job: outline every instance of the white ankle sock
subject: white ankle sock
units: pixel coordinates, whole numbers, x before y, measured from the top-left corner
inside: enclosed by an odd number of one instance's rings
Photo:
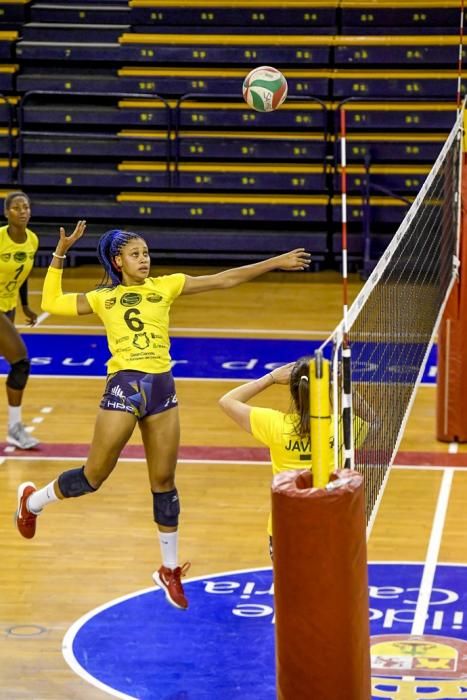
[[[45,506],[52,502],[59,500],[54,490],[54,480],[45,487],[35,492],[28,498],[27,505],[28,510],[33,513],[36,514],[40,513]]]
[[[178,531],[172,532],[163,532],[159,531],[159,535],[162,563],[166,567],[172,569],[176,568],[178,565]]]
[[[22,420],[22,410],[21,406],[8,406],[8,421],[9,427],[11,427]]]

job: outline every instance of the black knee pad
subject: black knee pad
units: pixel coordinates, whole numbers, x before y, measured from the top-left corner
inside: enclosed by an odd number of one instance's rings
[[[180,506],[177,489],[174,489],[168,492],[156,493],[153,492],[153,497],[154,519],[157,524],[169,527],[176,527],[178,524],[178,518],[180,511]]]
[[[11,368],[6,381],[7,386],[13,389],[19,390],[23,390],[26,385],[30,371],[30,361],[27,357],[11,365]]]
[[[70,470],[62,473],[58,478],[58,485],[61,492],[65,498],[77,497],[94,492],[97,490],[90,485],[84,473],[84,465],[83,467]]]

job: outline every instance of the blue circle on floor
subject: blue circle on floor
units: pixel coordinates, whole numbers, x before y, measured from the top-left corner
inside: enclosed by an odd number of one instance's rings
[[[186,611],[177,609],[168,604],[162,591],[158,589],[149,589],[118,600],[94,611],[71,628],[64,642],[64,654],[70,664],[81,676],[115,696],[143,700],[201,700],[227,698],[231,700],[275,699],[274,634],[272,592],[272,572],[269,568],[251,571],[235,572],[189,580],[183,585],[191,607]]]
[[[65,658],[76,673],[93,685],[115,697],[130,700],[276,700],[275,675],[273,589],[272,569],[233,571],[188,580],[183,584],[191,607],[186,612],[169,606],[161,589],[153,588],[135,592],[92,611],[75,623],[66,634],[63,649]],[[424,569],[422,564],[394,562],[369,564],[369,589],[371,634],[389,640],[398,635],[411,636]],[[423,634],[434,637],[453,638],[452,648],[464,644],[467,615],[467,566],[438,564],[432,583]],[[407,664],[407,658],[395,658],[387,651],[381,652],[372,698],[402,699],[404,678],[385,677],[385,665]],[[439,680],[444,676],[442,668],[434,669],[430,659],[431,682],[425,677],[423,688],[431,686],[431,693],[447,684]]]

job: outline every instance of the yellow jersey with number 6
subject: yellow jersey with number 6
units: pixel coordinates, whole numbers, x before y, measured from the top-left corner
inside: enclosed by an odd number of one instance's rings
[[[34,257],[39,245],[38,237],[35,233],[26,228],[26,240],[22,243],[17,243],[12,240],[8,233],[8,224],[0,228],[0,312],[7,312],[16,308],[18,297],[19,289],[30,273],[34,263]]]
[[[85,294],[92,309],[101,319],[105,327],[110,352],[112,356],[108,364],[108,374],[123,370],[133,370],[149,373],[161,373],[171,370],[169,330],[169,313],[171,304],[182,292],[186,279],[184,274],[179,273],[147,279],[142,285],[126,286],[120,285],[110,288],[96,289]]]

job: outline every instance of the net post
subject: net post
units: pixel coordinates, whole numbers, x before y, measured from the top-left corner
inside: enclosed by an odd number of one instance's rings
[[[351,354],[348,335],[348,266],[347,243],[347,178],[346,145],[346,119],[345,104],[340,104],[340,131],[341,153],[341,192],[342,204],[341,208],[342,228],[342,279],[343,301],[343,345],[342,356],[343,378],[343,394],[342,399],[343,413],[342,417],[343,427],[344,468],[353,469],[354,463],[352,440],[352,407],[351,384]]]
[[[467,417],[464,410],[465,394],[467,387],[467,373],[465,367],[465,346],[467,339],[467,275],[465,271],[467,260],[467,219],[465,215],[465,208],[467,200],[467,142],[466,138],[467,120],[465,101],[459,114],[463,124],[458,133],[460,144],[459,173],[457,192],[458,224],[456,271],[456,278],[446,303],[438,334],[436,436],[438,440],[448,442],[467,442]]]
[[[349,344],[343,346],[342,355],[343,389],[342,404],[343,439],[344,457],[344,468],[349,469],[354,469],[354,458],[352,428],[352,397],[351,374],[351,350]]]
[[[275,636],[277,700],[313,699],[318,700],[371,700],[368,574],[366,543],[365,497],[362,474],[348,470],[334,472],[325,488],[314,488],[310,470],[289,470],[275,475],[271,491],[274,557]]]
[[[330,472],[330,453],[329,449],[330,439],[330,424],[331,420],[330,409],[330,362],[323,357],[322,351],[318,349],[310,363],[309,371],[310,387],[309,395],[310,401],[310,432],[312,449],[313,481],[315,487],[322,488],[328,483]]]

